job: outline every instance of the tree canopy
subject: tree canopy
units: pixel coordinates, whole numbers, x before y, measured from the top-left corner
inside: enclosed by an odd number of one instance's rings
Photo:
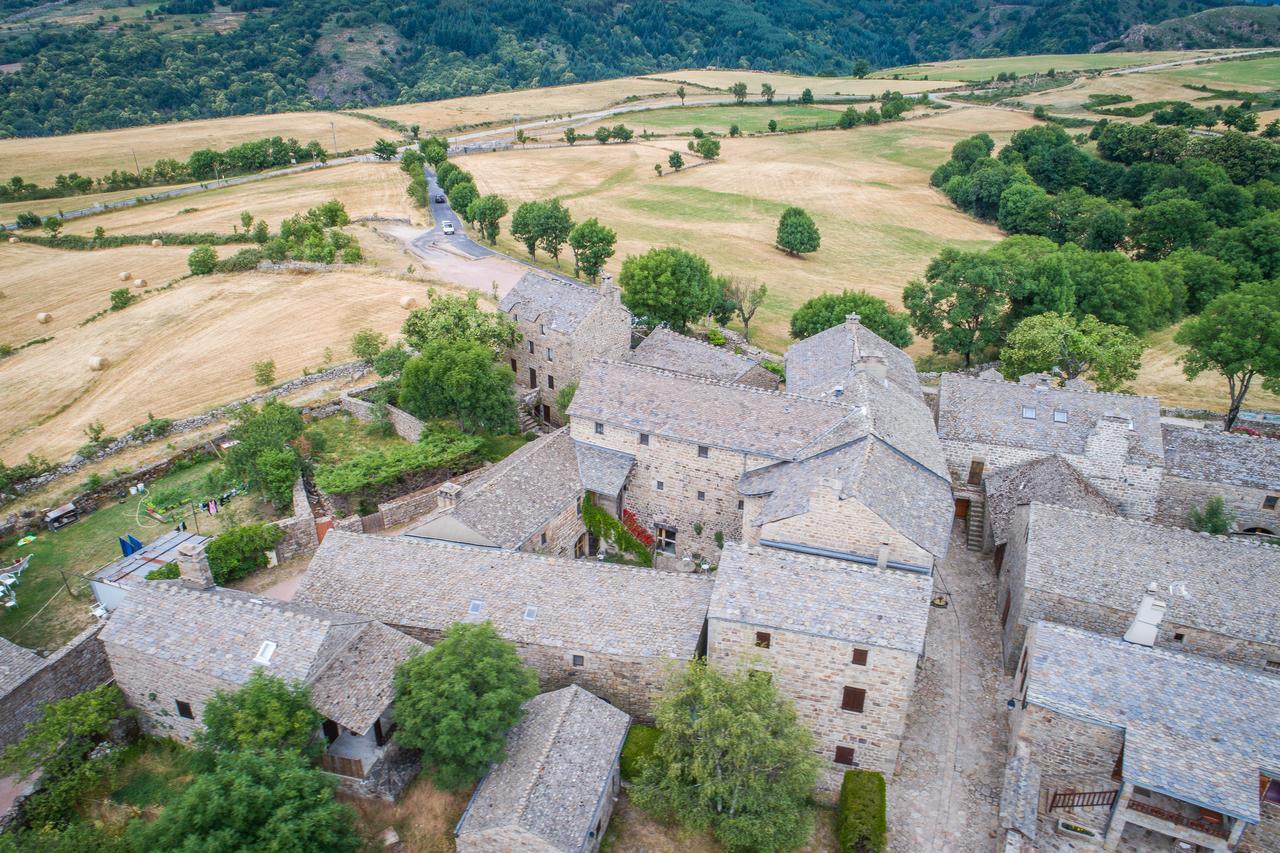
[[[940,353],[959,353],[967,366],[985,350],[996,345],[1001,337],[1003,320],[1014,281],[1005,267],[987,254],[946,249],[926,267],[925,281],[913,281],[903,290],[903,299],[913,327],[918,333],[931,337],[933,349]]]
[[[792,316],[790,322],[790,333],[794,339],[801,340],[843,323],[850,314],[858,314],[862,325],[895,346],[905,348],[912,343],[909,318],[903,314],[892,310],[885,300],[862,291],[846,290],[840,293],[828,293],[810,299],[800,306]]]
[[[1115,391],[1136,378],[1145,344],[1139,338],[1123,328],[1101,322],[1091,315],[1077,321],[1074,316],[1050,312],[1024,319],[1013,329],[1000,353],[1001,371],[1006,379],[1014,380],[1027,373],[1050,373],[1064,381],[1086,375],[1100,391]]]
[[[788,207],[781,215],[777,229],[776,245],[792,255],[815,252],[820,246],[820,236],[817,227],[807,212],[798,207]]]
[[[269,752],[287,752],[314,756],[322,750],[323,742],[317,734],[324,719],[311,705],[309,688],[301,682],[290,683],[259,668],[250,677],[246,683],[234,691],[218,690],[206,704],[201,721],[204,727],[196,734],[196,743],[200,748],[215,753],[232,753],[246,751]]]
[[[669,247],[650,250],[643,255],[627,257],[623,262],[619,279],[624,304],[636,315],[656,324],[665,322],[678,331],[683,331],[691,321],[708,314],[718,295],[718,288],[707,262],[699,256],[679,248]]]
[[[474,432],[513,433],[517,424],[513,386],[514,376],[508,366],[495,362],[493,350],[474,340],[439,338],[431,340],[420,348],[420,354],[408,360],[402,368],[399,389],[399,406],[421,419],[447,418],[456,420],[463,429]]]
[[[469,341],[486,347],[495,353],[503,352],[521,339],[515,324],[503,314],[482,309],[478,304],[478,294],[472,290],[464,296],[438,295],[433,291],[429,294],[430,302],[428,307],[415,309],[408,314],[402,326],[402,333],[409,346],[421,351],[434,341],[443,340]]]
[[[568,241],[574,254],[575,274],[584,275],[594,282],[598,277],[608,259],[613,256],[617,237],[616,232],[600,223],[594,216],[576,225],[569,234]]]

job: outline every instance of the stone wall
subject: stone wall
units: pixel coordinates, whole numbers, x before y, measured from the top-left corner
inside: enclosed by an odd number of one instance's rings
[[[310,504],[303,479],[300,475],[294,484],[292,504],[294,516],[276,521],[274,525],[284,531],[285,535],[275,547],[277,558],[283,562],[300,555],[312,553],[319,545],[319,540],[316,532],[315,517]]]
[[[78,635],[65,645],[45,658],[42,666],[0,698],[0,750],[20,739],[27,724],[35,720],[45,704],[75,695],[110,681],[112,676],[102,644],[98,638],[99,625],[95,624]]]
[[[540,531],[532,536],[518,549],[523,551],[571,559],[575,557],[575,546],[580,538],[587,532],[582,520],[579,501],[575,500],[567,506]],[[546,543],[542,543],[542,535],[546,535]]]
[[[547,842],[540,836],[513,824],[488,828],[482,831],[470,832],[460,835],[456,838],[455,849],[458,853],[508,853],[508,851],[528,851],[528,853],[561,853],[562,849]]]
[[[891,778],[896,765],[907,713],[913,694],[917,656],[898,650],[862,645],[769,627],[710,619],[708,623],[708,662],[715,668],[733,672],[744,668],[769,672],[774,686],[793,701],[798,718],[817,738],[817,752],[825,761],[819,780],[819,790],[829,793],[838,792],[846,765],[834,764],[835,748],[845,746],[854,748],[854,767],[877,770]],[[841,709],[845,686],[866,689],[864,711],[860,713]],[[856,647],[868,651],[866,666],[852,664],[852,652]],[[756,648],[756,631],[767,631],[771,636],[769,649]]]
[[[1242,843],[1239,849],[1244,850],[1246,844],[1250,850],[1259,851],[1275,851],[1280,850],[1280,804],[1265,802],[1261,803],[1260,823],[1255,826],[1247,826],[1242,836]]]
[[[198,671],[181,667],[140,651],[112,643],[106,643],[106,652],[112,672],[129,706],[139,710],[142,729],[149,734],[189,741],[201,727],[199,722],[203,715],[205,705],[217,690],[233,690],[238,686]],[[190,703],[194,719],[186,719],[178,715],[176,701]]]
[[[1280,495],[1280,486],[1271,491],[1243,486],[1189,479],[1166,473],[1161,481],[1154,520],[1167,525],[1188,527],[1187,515],[1193,510],[1201,510],[1212,497],[1223,497],[1225,509],[1236,517],[1233,529],[1240,531],[1257,528],[1280,534],[1280,506],[1270,510],[1263,509],[1263,500],[1269,495]]]
[[[398,408],[387,405],[388,416],[397,434],[406,441],[417,442],[426,426],[420,419]],[[374,421],[374,404],[356,397],[351,392],[341,396],[339,404],[342,410],[350,413],[358,419],[366,423]]]

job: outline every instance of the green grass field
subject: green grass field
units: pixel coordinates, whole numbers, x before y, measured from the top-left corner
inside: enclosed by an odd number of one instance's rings
[[[1264,87],[1268,89],[1280,88],[1280,55],[1267,55],[1259,58],[1217,62],[1172,69],[1159,73],[1165,76],[1184,82],[1209,85],[1220,84]]]
[[[645,130],[664,132],[687,132],[696,127],[726,135],[731,124],[737,124],[743,133],[756,133],[767,132],[769,120],[776,120],[780,130],[834,125],[842,109],[806,106],[776,104],[772,106],[714,106],[659,109],[622,117],[637,134]]]
[[[1124,52],[1089,54],[1056,54],[968,59],[929,63],[884,69],[871,76],[879,78],[891,78],[896,74],[905,79],[918,79],[983,80],[1004,72],[1023,75],[1046,72],[1051,69],[1061,71],[1094,70],[1145,65],[1188,58],[1198,55],[1209,55],[1211,51],[1158,51],[1154,52]]]

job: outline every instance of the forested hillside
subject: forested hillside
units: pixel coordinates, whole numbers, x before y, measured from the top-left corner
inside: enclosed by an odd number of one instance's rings
[[[20,63],[19,69],[0,74],[0,135],[27,136],[126,126],[180,118],[199,118],[303,108],[431,99],[502,89],[580,81],[687,66],[745,67],[812,73],[849,73],[859,58],[881,66],[982,54],[1080,52],[1119,36],[1135,24],[1156,22],[1227,4],[1225,0],[1028,0],[1020,4],[987,0],[890,0],[854,4],[832,0],[642,0],[624,5],[608,0],[491,0],[485,3],[445,0],[402,3],[385,0],[233,0],[217,7],[212,0],[174,0],[141,15],[105,5],[95,24],[61,23],[88,16],[58,18],[54,4],[2,0],[7,28],[0,31],[0,64]],[[344,91],[316,81],[331,80],[336,70],[359,83]]]

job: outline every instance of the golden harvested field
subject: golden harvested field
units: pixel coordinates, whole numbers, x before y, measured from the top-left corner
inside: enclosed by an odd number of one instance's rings
[[[36,212],[42,218],[52,215],[58,215],[65,211],[69,211],[91,206],[98,203],[106,203],[123,199],[133,198],[162,188],[123,190],[112,192],[42,200],[29,200],[0,204],[0,223],[14,223],[19,214],[28,211]],[[167,189],[190,185],[174,185],[163,187]]]
[[[652,166],[683,145],[678,142],[531,150],[468,157],[460,163],[475,176],[482,192],[500,192],[514,205],[525,200],[560,196],[579,220],[594,216],[619,232],[618,251],[608,268],[617,273],[622,258],[656,246],[677,245],[705,256],[717,273],[758,277],[769,285],[770,296],[753,323],[753,339],[777,351],[786,347],[789,315],[805,300],[820,293],[848,288],[865,289],[898,305],[902,286],[921,273],[933,256],[946,245],[980,249],[1000,239],[1000,232],[961,213],[940,193],[927,185],[930,170],[945,159],[953,143],[983,129],[1002,140],[1033,122],[1028,114],[985,108],[956,108],[921,119],[846,131],[825,131],[793,136],[724,139],[721,160],[657,179]],[[821,250],[803,259],[789,257],[772,247],[777,220],[784,207],[798,203],[813,215],[822,234]],[[524,251],[505,234],[500,244],[512,252]]]
[[[1003,72],[1011,72],[1020,75],[1046,72],[1051,69],[1060,71],[1097,70],[1138,66],[1193,58],[1219,55],[1232,52],[1228,50],[1189,50],[1182,51],[1122,52],[1075,54],[1052,54],[968,59],[927,63],[883,69],[873,75],[878,78],[892,78],[895,74],[910,79],[984,80]]]
[[[73,172],[96,178],[115,170],[134,171],[134,153],[141,167],[151,166],[157,159],[170,158],[184,161],[193,151],[205,148],[223,149],[245,142],[273,136],[292,137],[303,143],[316,140],[329,152],[333,146],[332,122],[336,131],[339,150],[366,149],[377,139],[395,134],[370,121],[346,114],[327,112],[297,112],[181,122],[108,131],[39,138],[19,138],[0,140],[0,158],[5,176],[18,175],[31,182],[47,186],[57,174]],[[68,207],[84,206],[66,198]]]
[[[1176,326],[1150,335],[1145,339],[1150,347],[1144,355],[1143,365],[1133,386],[1138,393],[1157,396],[1164,405],[1200,408],[1221,412],[1225,411],[1228,403],[1227,379],[1216,373],[1204,373],[1191,382],[1187,380],[1177,359],[1186,349],[1173,342]],[[1280,396],[1264,392],[1260,380],[1255,380],[1244,403],[1245,409],[1262,409],[1280,412]]]
[[[620,78],[612,80],[529,90],[521,90],[367,109],[362,112],[392,119],[406,124],[419,123],[425,135],[459,127],[498,121],[511,121],[517,114],[526,119],[603,109],[630,96],[651,97],[666,94],[674,95],[676,84],[641,78]]]
[[[283,219],[334,198],[344,203],[351,218],[374,215],[409,216],[420,222],[424,216],[414,208],[406,192],[409,180],[396,163],[360,162],[277,177],[113,211],[66,222],[67,233],[91,234],[95,227],[103,227],[108,233],[195,232],[229,232],[240,224],[240,213],[246,210],[267,221],[274,232]]]
[[[116,436],[148,418],[190,416],[256,391],[251,368],[257,360],[274,359],[278,382],[324,366],[326,348],[334,363],[349,360],[349,339],[356,328],[371,327],[394,337],[405,315],[397,300],[408,293],[425,302],[427,283],[407,282],[369,270],[303,275],[248,273],[193,278],[80,328],[62,328],[51,342],[22,351],[0,363],[0,457],[11,464],[31,452],[63,459],[84,442],[83,428],[98,419]],[[18,267],[17,279],[37,280],[30,273],[44,258],[31,258],[23,248],[24,264],[8,263],[10,246],[5,246],[5,274]],[[107,357],[111,366],[100,372],[90,371],[87,361],[92,354]]]
[[[1090,112],[1083,107],[1091,94],[1119,94],[1131,96],[1134,101],[1115,105],[1120,107],[1138,103],[1166,100],[1188,101],[1200,107],[1211,107],[1215,104],[1229,105],[1236,102],[1229,100],[1196,100],[1207,94],[1186,88],[1181,81],[1163,72],[1147,72],[1130,74],[1082,78],[1067,86],[1030,95],[1019,96],[1016,100],[1033,105],[1047,105],[1055,112],[1088,115],[1095,118],[1105,117],[1113,120],[1117,118]],[[1138,121],[1148,121],[1150,116],[1143,116]]]
[[[752,97],[759,96],[762,83],[769,83],[775,87],[777,99],[784,100],[789,97],[798,99],[805,88],[810,88],[815,96],[838,94],[879,94],[887,88],[893,88],[905,94],[912,94],[952,85],[940,76],[930,81],[913,80],[893,81],[891,85],[883,80],[842,77],[813,77],[771,72],[727,70],[683,69],[647,75],[651,79],[692,83],[726,91],[736,82],[746,82]]]

